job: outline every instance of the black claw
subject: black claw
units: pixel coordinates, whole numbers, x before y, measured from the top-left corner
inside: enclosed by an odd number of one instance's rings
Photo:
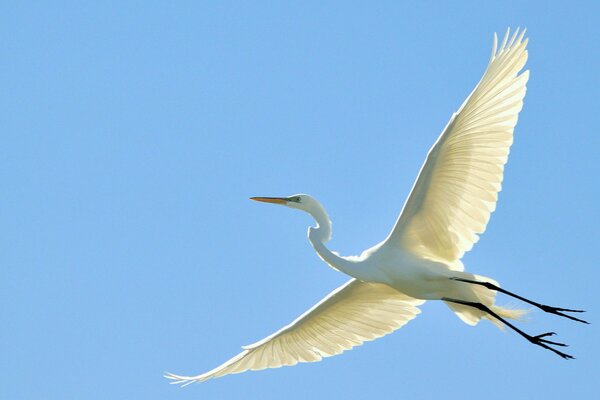
[[[554,348],[550,347],[550,345],[558,346],[563,347],[569,347],[566,344],[547,340],[541,338],[555,335],[554,331],[538,335],[529,337],[530,342],[555,353],[565,359],[574,359],[574,357],[560,351]]]
[[[572,316],[567,314],[562,313],[565,312],[579,312],[577,313],[585,312],[584,310],[580,310],[566,309],[554,307],[543,305],[542,304],[539,308],[546,312],[561,316],[572,320],[587,324],[589,324],[590,323],[586,321]]]
[[[556,353],[564,359],[574,359],[576,358],[572,356],[558,351],[555,351],[555,353]]]
[[[554,314],[565,317],[572,320],[580,322],[586,324],[590,324],[589,322],[575,317],[573,317],[569,315],[558,312],[554,313]]]
[[[558,308],[554,308],[559,311],[572,312],[580,313],[587,312],[584,310],[578,310],[570,309]]]
[[[566,344],[564,344],[562,343],[556,342],[544,340],[541,340],[545,343],[554,345],[564,347],[570,347]]]
[[[574,357],[570,355],[557,350],[548,346],[543,345],[539,344],[543,347],[549,350],[550,350],[560,356],[564,359],[574,359]]]
[[[535,336],[533,337],[535,338],[542,338],[544,337],[556,335],[556,333],[554,332],[550,332],[542,334]]]

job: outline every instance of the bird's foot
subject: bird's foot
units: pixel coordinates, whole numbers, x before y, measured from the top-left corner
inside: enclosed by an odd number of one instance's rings
[[[555,332],[549,332],[535,336],[528,336],[528,340],[532,343],[551,351],[565,359],[574,359],[574,357],[553,348],[548,345],[551,345],[565,347],[569,346],[565,344],[544,339],[546,337],[555,335]]]
[[[539,308],[546,312],[564,317],[569,319],[587,324],[589,324],[590,323],[586,321],[572,316],[564,313],[564,312],[579,313],[586,312],[583,310],[578,310],[561,308],[553,307],[545,305],[540,305]]]

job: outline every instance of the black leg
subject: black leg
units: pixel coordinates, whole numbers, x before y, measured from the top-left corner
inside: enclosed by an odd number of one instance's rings
[[[567,347],[566,344],[550,341],[542,338],[555,335],[554,331],[534,336],[529,335],[507,321],[498,315],[488,307],[480,303],[459,300],[447,298],[442,298],[443,301],[450,302],[470,306],[478,309],[489,314],[500,321],[526,339],[530,342],[551,351],[565,359],[574,359],[574,357],[550,347],[549,345],[561,346],[562,347]]]
[[[590,322],[562,313],[565,312],[574,312],[579,313],[586,312],[583,310],[578,310],[561,308],[553,307],[541,304],[525,298],[501,288],[489,282],[485,282],[455,277],[449,278],[457,281],[480,285],[485,287],[491,290],[494,290],[505,294],[518,299],[534,306],[546,312],[561,316],[569,319],[587,324]]]

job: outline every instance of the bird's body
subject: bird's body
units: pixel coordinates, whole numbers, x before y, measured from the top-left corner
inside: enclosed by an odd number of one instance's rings
[[[499,313],[508,317],[524,314],[519,310],[507,310],[493,304],[495,293],[477,286],[465,284],[448,278],[457,278],[486,281],[497,284],[495,280],[461,271],[462,264],[451,264],[423,257],[411,251],[391,244],[393,234],[380,243],[366,250],[359,256],[343,257],[329,250],[325,245],[331,233],[331,223],[324,208],[317,200],[306,194],[294,196],[301,197],[306,211],[314,217],[318,227],[309,228],[308,239],[321,259],[333,268],[361,281],[384,284],[416,299],[426,300],[459,299],[472,302],[479,301],[493,308]],[[481,317],[486,317],[485,313],[470,307],[465,307],[449,304],[465,322],[474,325]]]
[[[309,240],[322,260],[333,268],[362,281],[381,283],[392,287],[399,291],[417,299],[430,300],[441,300],[450,288],[446,280],[453,275],[449,267],[444,263],[426,259],[410,253],[394,246],[387,246],[385,241],[378,244],[364,251],[361,255],[345,257],[330,251],[314,232],[317,232],[319,228],[312,228],[309,232]]]
[[[386,246],[382,246],[378,250],[368,254],[363,261],[359,262],[365,264],[356,266],[362,270],[365,266],[371,271],[368,276],[375,275],[370,279],[365,279],[358,276],[354,276],[358,279],[386,284],[403,293],[415,298],[427,300],[440,300],[446,297],[476,300],[470,296],[471,290],[464,290],[465,286],[457,282],[448,283],[449,278],[456,275],[456,271],[451,271],[445,263],[424,259],[403,251],[394,250]],[[372,264],[374,268],[369,268]]]
[[[385,240],[357,256],[343,257],[327,248],[332,232],[331,223],[323,206],[311,196],[302,194],[285,197],[257,197],[252,200],[283,205],[304,211],[314,218],[317,225],[309,228],[308,238],[320,258],[333,268],[353,278],[290,324],[259,342],[243,347],[243,351],[217,368],[196,376],[165,375],[175,383],[188,384],[235,373],[320,360],[391,332],[403,326],[420,312],[417,307],[427,300],[442,300],[467,324],[476,325],[483,317],[500,326],[507,326],[531,342],[566,358],[573,358],[551,346],[565,345],[547,340],[553,333],[531,336],[514,326],[508,319],[518,319],[526,311],[506,309],[495,304],[496,293],[500,292],[517,298],[545,311],[578,321],[586,322],[565,313],[581,311],[546,306],[502,289],[493,279],[465,272],[460,258],[477,242],[495,208],[516,123],[525,96],[528,71],[520,73],[527,60],[525,32],[517,30],[511,37],[508,31],[499,49],[495,37],[490,63],[480,82],[451,119],[430,151],[408,198],[392,231]]]

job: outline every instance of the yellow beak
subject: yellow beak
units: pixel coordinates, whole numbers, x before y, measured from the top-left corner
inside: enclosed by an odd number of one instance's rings
[[[283,205],[287,203],[287,201],[285,198],[273,197],[251,197],[250,200],[252,200],[262,202],[277,204],[281,204]]]

